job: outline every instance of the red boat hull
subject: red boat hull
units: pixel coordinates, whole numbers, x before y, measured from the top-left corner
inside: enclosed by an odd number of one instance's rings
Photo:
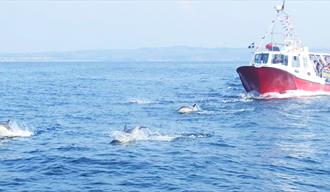
[[[298,90],[315,92],[319,91],[324,92],[330,92],[330,84],[325,84],[317,83],[302,79],[297,77],[286,71],[280,69],[269,67],[260,67],[248,66],[238,67],[237,71],[244,87],[247,92],[255,91],[261,94],[273,92],[280,93],[284,93],[290,90]]]

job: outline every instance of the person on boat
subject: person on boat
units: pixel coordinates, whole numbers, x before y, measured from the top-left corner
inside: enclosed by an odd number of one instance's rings
[[[274,64],[283,63],[283,59],[282,59],[281,55],[275,55],[275,59],[274,57],[273,62]]]
[[[325,64],[327,67],[330,63],[330,56],[324,56]]]
[[[330,63],[327,62],[327,64],[325,64],[322,70],[322,77],[327,79],[326,80],[328,83],[330,80]]]
[[[323,66],[320,61],[314,60],[314,63],[316,67],[317,73],[318,76],[322,77],[322,74]]]

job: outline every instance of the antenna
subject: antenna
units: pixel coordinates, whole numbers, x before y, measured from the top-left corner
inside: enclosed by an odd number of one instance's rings
[[[282,6],[280,6],[280,5],[275,7],[275,9],[277,12],[278,14],[280,11],[284,11],[285,7],[285,4],[286,0],[283,0]]]

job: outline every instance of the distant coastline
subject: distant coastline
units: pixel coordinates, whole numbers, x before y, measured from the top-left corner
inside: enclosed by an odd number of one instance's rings
[[[100,50],[85,50],[77,51],[55,52],[42,52],[20,53],[0,53],[0,62],[77,62],[75,61],[84,62],[175,62],[210,62],[233,61],[245,61],[250,59],[251,53],[248,49],[244,48],[205,48],[195,47],[177,46],[175,47],[145,48],[133,49],[122,49]]]
[[[0,62],[213,62],[236,61],[248,61],[251,59],[252,51],[246,48],[206,48],[182,46],[176,46],[172,47],[147,48],[129,49],[121,49],[99,50],[82,50],[78,51],[48,52],[32,52],[28,53],[24,52],[12,53],[0,53]],[[311,50],[314,51],[330,53],[330,48],[318,48],[318,49]]]

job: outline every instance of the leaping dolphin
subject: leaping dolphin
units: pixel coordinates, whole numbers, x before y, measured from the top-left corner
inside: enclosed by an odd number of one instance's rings
[[[145,129],[148,127],[139,126],[132,128],[127,128],[127,126],[126,124],[122,132],[118,132],[120,133],[109,143],[114,144],[121,144],[131,142],[136,140],[138,136],[142,134],[143,135],[147,133],[141,132],[143,133],[139,132],[143,129]]]
[[[125,125],[123,132],[131,134],[133,134],[142,129],[146,129],[147,127],[142,126],[138,126],[133,128],[127,128],[127,125]]]
[[[180,107],[177,111],[178,113],[183,114],[190,113],[198,111],[197,104],[193,104],[192,106],[184,106]]]
[[[10,126],[11,120],[9,120],[5,122],[0,122],[0,132],[4,132],[12,130],[12,128]]]

